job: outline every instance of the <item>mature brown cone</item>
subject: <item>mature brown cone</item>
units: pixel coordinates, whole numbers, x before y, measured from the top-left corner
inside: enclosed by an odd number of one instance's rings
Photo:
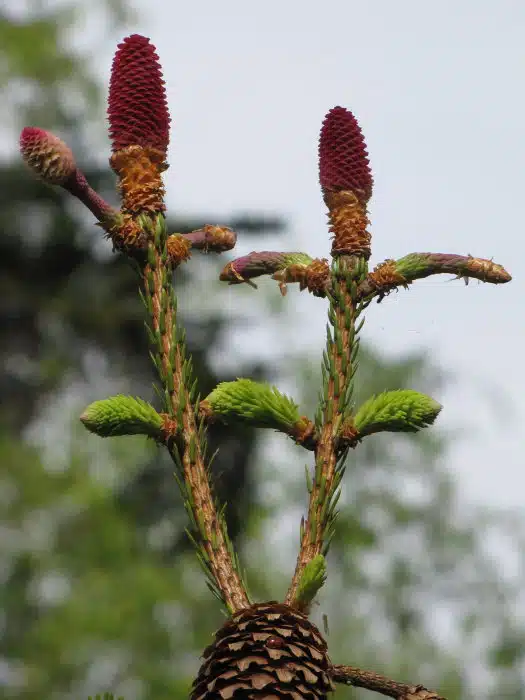
[[[331,664],[327,654],[327,645],[317,628],[302,614],[286,605],[275,602],[254,605],[237,613],[217,632],[215,640],[203,653],[204,660],[194,683],[191,700],[227,700],[231,698],[279,700],[283,698],[297,700],[319,700],[327,698],[333,687],[328,674]]]

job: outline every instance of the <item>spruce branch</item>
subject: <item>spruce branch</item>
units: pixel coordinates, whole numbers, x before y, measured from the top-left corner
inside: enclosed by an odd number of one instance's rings
[[[381,431],[416,431],[434,421],[441,407],[431,399],[415,392],[389,392],[366,402],[356,416],[352,415],[353,378],[357,368],[359,316],[374,296],[382,296],[400,285],[407,287],[413,279],[444,272],[452,272],[468,281],[469,276],[493,283],[509,282],[511,276],[499,265],[484,259],[452,255],[426,254],[411,254],[397,261],[385,261],[369,274],[367,263],[371,253],[370,246],[371,237],[368,231],[367,203],[371,195],[373,182],[365,143],[359,126],[352,113],[337,106],[328,113],[322,127],[319,148],[320,181],[333,235],[331,275],[325,277],[317,295],[326,295],[330,300],[327,331],[327,344],[323,359],[323,390],[316,420],[316,429],[319,436],[315,444],[315,474],[308,478],[309,501],[307,518],[301,522],[300,547],[294,574],[286,599],[287,604],[304,609],[298,594],[299,583],[313,560],[327,551],[332,536],[346,453],[365,435]]]
[[[447,699],[433,691],[430,691],[421,685],[408,684],[395,681],[374,672],[346,665],[334,665],[330,671],[330,676],[335,683],[343,684],[365,689],[399,700],[445,700]]]
[[[193,376],[191,358],[186,358],[184,330],[177,323],[177,301],[172,285],[172,272],[177,265],[189,257],[192,240],[179,235],[168,236],[164,214],[164,190],[161,175],[167,166],[166,161],[170,121],[161,69],[155,49],[146,37],[131,34],[119,46],[113,62],[108,105],[108,113],[112,143],[111,165],[119,177],[119,188],[122,200],[122,214],[143,232],[146,242],[146,259],[142,272],[144,290],[142,296],[150,321],[148,332],[152,348],[152,358],[163,386],[165,410],[175,429],[166,441],[171,456],[179,470],[177,477],[192,528],[191,537],[196,546],[198,557],[208,577],[208,585],[232,614],[250,604],[232,545],[229,539],[223,511],[215,503],[205,459],[206,449],[205,426],[198,416],[199,397]]]
[[[346,456],[364,436],[382,431],[413,432],[432,424],[442,407],[428,396],[409,390],[390,391],[368,398],[356,412],[352,399],[363,311],[376,296],[379,301],[391,291],[433,274],[451,273],[468,282],[470,277],[497,285],[512,279],[501,265],[478,257],[416,252],[397,260],[387,260],[368,272],[371,239],[367,210],[373,183],[365,142],[356,118],[341,106],[331,110],[323,123],[319,147],[319,176],[332,236],[332,263],[300,253],[252,252],[226,264],[219,278],[232,284],[249,283],[261,275],[271,275],[284,296],[289,282],[329,300],[326,346],[321,367],[323,380],[315,422],[300,414],[296,403],[272,386],[247,379],[221,383],[201,402],[177,312],[177,300],[172,284],[173,271],[196,250],[220,253],[235,247],[236,233],[228,228],[208,225],[186,234],[167,234],[162,174],[167,167],[170,119],[158,56],[147,38],[133,34],[120,44],[113,63],[108,108],[112,146],[111,166],[117,174],[121,205],[119,212],[108,205],[88,184],[67,145],[51,133],[30,126],[21,132],[20,147],[24,160],[46,183],[64,188],[83,202],[95,215],[115,248],[132,258],[141,275],[141,297],[148,315],[147,328],[153,361],[161,383],[158,393],[165,407],[162,413],[141,399],[120,395],[92,403],[80,417],[86,428],[100,436],[143,434],[166,446],[177,469],[175,475],[190,523],[188,534],[206,574],[208,587],[226,606],[231,616],[205,652],[192,697],[201,700],[207,697],[327,697],[335,682],[365,688],[399,700],[445,700],[422,686],[400,683],[369,671],[330,663],[324,638],[306,616],[326,577],[326,556],[334,530]],[[314,469],[305,468],[309,510],[300,527],[300,544],[295,571],[284,603],[251,604],[227,529],[223,509],[215,502],[206,454],[206,424],[215,420],[234,421],[281,431],[314,453]]]
[[[188,259],[193,242],[199,243],[199,236],[167,235],[164,213],[164,188],[161,176],[167,166],[166,161],[170,119],[158,56],[147,38],[133,34],[120,43],[113,62],[108,107],[112,153],[110,163],[117,175],[122,204],[120,214],[109,233],[115,246],[139,263],[143,285],[142,299],[149,317],[148,331],[152,359],[162,384],[165,415],[158,414],[154,422],[160,440],[164,441],[178,470],[177,477],[191,525],[191,537],[208,578],[208,586],[232,613],[250,604],[239,570],[238,562],[228,535],[223,511],[215,503],[205,460],[206,446],[204,422],[198,416],[199,399],[190,358],[186,358],[184,332],[177,324],[177,302],[172,285],[172,274],[177,265]],[[210,230],[205,226],[204,239],[219,249],[225,249],[236,242],[233,232],[216,227]],[[103,430],[123,431],[106,417]],[[100,420],[88,422],[88,427],[100,429]],[[87,420],[95,411],[88,412]]]
[[[294,575],[286,597],[286,603],[301,610],[305,608],[299,594],[304,573],[316,558],[327,553],[334,530],[336,512],[347,449],[339,445],[338,435],[343,421],[350,415],[353,389],[353,378],[357,368],[356,361],[359,344],[357,336],[360,327],[357,322],[362,309],[357,302],[357,288],[368,272],[367,261],[370,254],[370,236],[367,230],[368,222],[366,204],[372,192],[372,181],[366,148],[359,126],[351,113],[339,107],[329,112],[322,126],[319,147],[319,166],[321,187],[329,212],[330,230],[333,234],[330,301],[328,317],[326,348],[323,359],[323,387],[315,424],[319,434],[315,450],[315,472],[311,483],[307,519],[301,523],[300,546]]]
[[[228,228],[208,225],[192,233],[167,235],[164,214],[164,188],[161,176],[166,167],[170,119],[158,56],[146,36],[131,35],[119,45],[113,62],[108,107],[112,152],[110,164],[118,176],[118,186],[122,201],[120,212],[111,207],[89,185],[76,163],[71,149],[55,135],[34,127],[26,127],[20,134],[20,148],[23,159],[36,175],[49,184],[60,186],[83,202],[93,213],[116,249],[133,259],[141,271],[144,290],[141,296],[149,316],[148,334],[152,348],[152,358],[162,383],[166,414],[159,414],[146,402],[130,397],[119,396],[92,403],[80,417],[86,428],[100,436],[143,434],[165,443],[180,472],[178,480],[193,529],[192,539],[196,545],[198,556],[208,575],[210,588],[226,605],[231,613],[250,605],[233,545],[229,540],[223,511],[215,503],[205,462],[205,425],[198,412],[199,404],[190,359],[185,357],[184,332],[177,328],[176,302],[171,279],[173,269],[190,257],[190,248],[221,252],[235,246],[236,234]]]

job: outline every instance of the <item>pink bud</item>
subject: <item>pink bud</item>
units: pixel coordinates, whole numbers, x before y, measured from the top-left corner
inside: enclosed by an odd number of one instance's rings
[[[53,134],[45,130],[34,127],[25,127],[20,134],[20,151],[25,162],[37,175],[50,184],[57,185],[63,185],[74,173],[76,169],[75,159],[71,150],[63,141]]]

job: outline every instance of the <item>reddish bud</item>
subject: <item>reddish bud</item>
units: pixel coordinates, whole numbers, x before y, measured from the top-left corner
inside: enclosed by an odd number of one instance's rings
[[[36,127],[25,127],[20,134],[20,152],[27,165],[40,177],[50,184],[57,185],[63,185],[76,171],[75,159],[71,150],[64,142],[52,133]]]
[[[163,153],[165,158],[169,141],[169,127],[170,121],[165,90],[160,64],[154,47],[146,37],[136,34],[126,37],[119,46],[113,61],[110,84],[108,103],[109,132],[114,152],[133,145],[153,148]]]
[[[319,145],[319,161],[320,183],[323,190],[339,191],[348,190],[352,191],[367,202],[372,193],[372,187],[373,183],[366,146],[361,130],[355,118],[351,112],[342,107],[336,107],[328,112],[322,126]]]
[[[253,251],[244,256],[238,258],[228,263],[223,269],[219,276],[220,281],[226,281],[230,284],[234,284],[247,283],[257,289],[255,284],[251,282],[251,278],[273,273],[283,268],[286,264],[286,254],[275,251]]]

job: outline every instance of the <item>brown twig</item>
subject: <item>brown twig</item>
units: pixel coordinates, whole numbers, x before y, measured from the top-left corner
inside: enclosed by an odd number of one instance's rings
[[[376,673],[358,668],[345,665],[334,665],[331,670],[330,675],[334,682],[362,688],[399,700],[447,700],[435,692],[427,689],[423,686],[403,683],[395,681]]]

